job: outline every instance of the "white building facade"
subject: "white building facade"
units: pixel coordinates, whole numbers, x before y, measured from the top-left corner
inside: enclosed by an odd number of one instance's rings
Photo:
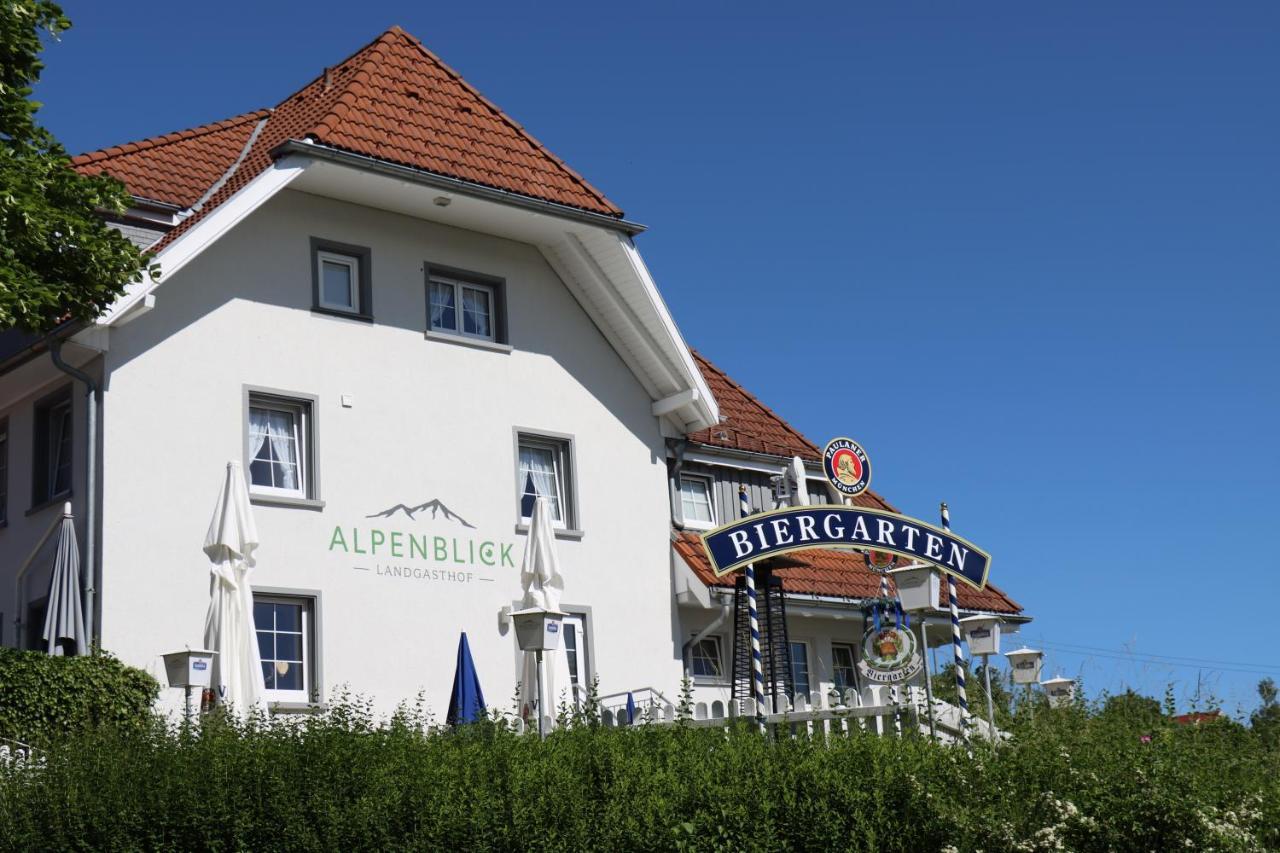
[[[94,637],[104,649],[163,678],[160,654],[201,644],[209,566],[200,549],[227,461],[243,465],[262,543],[254,572],[255,614],[268,698],[279,711],[323,706],[342,687],[371,698],[383,713],[421,693],[439,718],[448,703],[459,633],[466,632],[490,707],[507,707],[522,661],[506,614],[520,596],[519,571],[532,496],[552,499],[570,628],[564,652],[576,699],[595,676],[604,695],[648,688],[672,698],[687,673],[709,697],[724,697],[731,635],[717,625],[725,593],[681,557],[680,537],[697,528],[695,474],[723,496],[742,470],[760,477],[783,456],[772,453],[675,462],[693,437],[721,427],[707,365],[687,350],[632,240],[641,229],[403,31],[394,28],[272,109],[78,158],[77,168],[119,175],[138,201],[121,228],[157,253],[161,277],[135,285],[98,323],[56,332],[64,361],[98,385],[92,491],[86,384],[54,365],[49,340],[0,339],[0,489],[0,643],[34,648],[51,564],[52,532],[68,501],[92,553],[85,567]],[[811,644],[812,688],[837,679],[832,637],[854,637],[855,598],[794,605],[796,640]]]

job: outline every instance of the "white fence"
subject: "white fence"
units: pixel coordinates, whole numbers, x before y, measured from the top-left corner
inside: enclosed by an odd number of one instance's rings
[[[629,718],[625,705],[616,701],[627,694],[611,694],[599,713],[600,723],[607,727],[624,727],[632,725],[671,725],[679,723],[697,727],[727,728],[737,720],[754,721],[761,719],[771,730],[788,732],[793,735],[847,735],[856,729],[883,735],[899,735],[914,725],[925,736],[930,732],[924,689],[917,687],[899,688],[900,702],[891,702],[889,688],[871,687],[864,696],[851,689],[840,694],[833,690],[828,693],[814,692],[807,698],[797,697],[795,703],[778,696],[776,707],[767,697],[763,707],[758,710],[754,699],[693,703],[689,717],[682,719],[676,706],[649,698],[658,692],[645,688],[649,701],[636,701],[634,721]],[[959,707],[935,699],[934,720],[937,740],[944,742],[953,742],[962,737],[962,716]],[[970,715],[970,734],[985,738],[991,737],[986,721]],[[518,732],[537,732],[536,719],[526,721],[517,719],[512,722]],[[554,718],[546,718],[546,730],[551,731],[558,725]]]

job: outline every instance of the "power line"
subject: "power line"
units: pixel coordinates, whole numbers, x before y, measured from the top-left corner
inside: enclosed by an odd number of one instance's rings
[[[1216,671],[1267,676],[1277,675],[1277,669],[1262,669],[1253,664],[1242,663],[1237,665],[1219,663],[1189,662],[1161,659],[1128,653],[1094,650],[1082,651],[1057,645],[1053,643],[1040,643],[1047,649],[1058,652],[1083,657],[1099,657],[1135,663],[1145,663],[1162,667],[1203,670],[1208,669]]]
[[[1142,653],[1134,652],[1124,649],[1117,649],[1051,640],[1046,640],[1042,635],[1039,640],[1044,644],[1053,645],[1063,649],[1082,650],[1112,654],[1118,654],[1142,658],[1159,659],[1173,662],[1240,667],[1247,667],[1255,669],[1269,669],[1280,670],[1280,664],[1275,665],[1215,659],[1208,659],[1185,656],[1173,656],[1156,653]]]

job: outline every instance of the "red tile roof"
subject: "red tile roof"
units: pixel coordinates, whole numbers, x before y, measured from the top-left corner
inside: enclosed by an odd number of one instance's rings
[[[258,123],[270,113],[266,110],[259,110],[229,119],[77,156],[71,161],[76,170],[89,174],[108,172],[126,184],[133,196],[189,208],[228,170],[240,155]]]
[[[694,358],[719,406],[722,423],[708,429],[689,434],[688,439],[695,442],[733,449],[784,457],[800,456],[808,461],[822,458],[820,449],[715,365],[695,350]]]
[[[786,555],[787,562],[798,562],[804,565],[775,569],[774,574],[782,579],[786,592],[855,599],[875,597],[879,594],[879,577],[866,567],[864,557],[858,552],[839,550],[809,550]],[[716,577],[697,533],[673,530],[673,547],[698,578],[709,587],[733,588],[737,573]],[[990,584],[983,590],[977,590],[960,582],[957,586],[958,603],[962,609],[1014,614],[1022,612],[1022,607],[998,588]],[[938,607],[946,607],[945,587],[943,583]]]
[[[264,114],[268,120],[243,161],[204,206],[157,245],[161,248],[271,165],[271,151],[287,140],[308,138],[326,146],[417,169],[613,217],[621,217],[623,212],[413,37],[395,26]],[[213,125],[82,155],[73,161],[78,170],[110,172],[123,180],[133,194],[186,205],[195,201],[233,165],[253,127],[253,113]],[[188,153],[198,151],[194,168],[183,169]]]

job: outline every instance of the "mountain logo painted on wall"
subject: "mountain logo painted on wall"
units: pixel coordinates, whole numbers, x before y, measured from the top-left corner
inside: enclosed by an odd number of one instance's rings
[[[417,520],[417,516],[421,513],[430,511],[432,521],[442,516],[444,520],[455,521],[467,528],[475,529],[475,527],[460,516],[452,511],[437,498],[418,505],[412,506],[401,503],[380,512],[366,516],[366,518],[389,518],[401,513],[411,520]]]

